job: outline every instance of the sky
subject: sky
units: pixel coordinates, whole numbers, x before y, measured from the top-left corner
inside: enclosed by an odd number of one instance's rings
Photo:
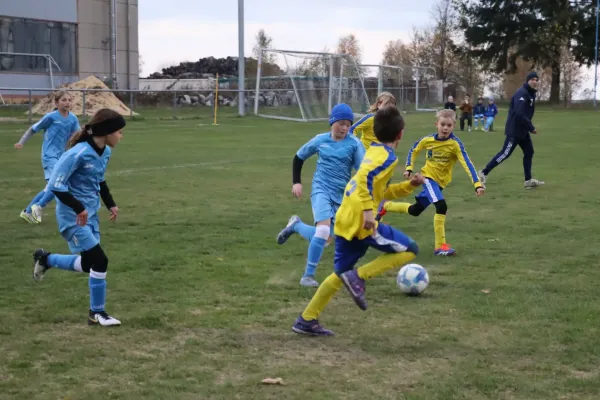
[[[381,62],[383,50],[389,41],[399,39],[407,42],[413,28],[427,26],[432,23],[431,12],[437,0],[384,0],[369,2],[362,0],[245,0],[244,12],[245,28],[244,50],[246,56],[251,56],[258,30],[262,28],[273,40],[273,47],[286,50],[321,51],[325,46],[334,51],[340,36],[352,33],[356,35],[362,48],[363,64],[377,64]],[[139,0],[139,37],[140,55],[143,62],[142,73],[143,78],[167,66],[176,65],[183,61],[195,61],[201,58],[212,56],[217,58],[238,55],[238,0],[172,0],[168,7],[163,0]],[[584,87],[593,87],[593,73],[585,72],[590,76]]]

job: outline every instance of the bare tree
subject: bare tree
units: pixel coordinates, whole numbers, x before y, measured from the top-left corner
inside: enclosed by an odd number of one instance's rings
[[[431,44],[431,48],[433,55],[433,65],[436,69],[437,79],[447,80],[449,67],[451,60],[454,45],[458,29],[458,16],[453,7],[452,0],[440,0],[435,5],[431,13],[435,24],[433,30],[433,36]]]
[[[412,62],[413,64],[413,56],[411,48],[398,39],[394,41],[389,41],[386,46],[382,55],[382,63],[386,65],[403,67],[402,72],[402,80],[406,82],[413,79]]]
[[[271,49],[273,40],[270,36],[266,34],[265,30],[261,28],[258,32],[256,36],[256,43],[253,49],[253,53],[257,59],[262,48]],[[266,63],[274,63],[274,56],[271,54],[263,53],[262,61]]]

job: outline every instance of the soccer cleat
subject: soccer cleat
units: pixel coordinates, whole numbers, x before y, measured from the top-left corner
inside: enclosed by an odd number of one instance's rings
[[[524,182],[524,188],[527,189],[532,189],[545,184],[545,182],[544,181],[540,181],[536,179],[531,179]]]
[[[296,321],[292,328],[294,332],[301,334],[313,336],[334,336],[334,332],[325,328],[319,324],[318,320],[314,319],[309,321],[305,320],[302,316],[299,316]]]
[[[37,223],[41,223],[42,222],[43,212],[43,208],[36,204],[31,206],[31,210],[32,210],[31,214],[33,217],[37,222]]]
[[[29,213],[25,210],[23,210],[20,214],[20,218],[31,224],[37,224],[38,222],[31,213]]]
[[[42,280],[47,270],[51,268],[47,263],[47,258],[50,254],[50,252],[47,252],[42,249],[36,249],[33,254],[34,266],[33,276],[33,280],[38,282]]]
[[[452,256],[456,255],[456,251],[447,244],[442,244],[439,248],[435,249],[434,254],[436,256]]]
[[[300,285],[306,287],[319,287],[319,282],[315,280],[313,276],[303,276],[300,281]]]
[[[122,323],[117,319],[109,315],[104,311],[91,311],[90,309],[88,319],[88,325],[112,326],[118,326]]]
[[[294,216],[291,216],[285,228],[281,231],[280,232],[277,237],[277,243],[280,245],[284,244],[295,232],[294,229],[293,229],[296,223],[301,222],[301,218],[296,215],[292,215]]]
[[[342,281],[351,295],[357,305],[363,310],[367,310],[367,303],[365,297],[365,281],[359,276],[357,271],[353,269],[349,271],[344,272],[340,277]]]
[[[389,200],[382,200],[379,205],[378,208],[378,210],[376,218],[377,221],[381,221],[383,217],[387,212],[387,211],[384,206],[388,201]]]
[[[481,171],[478,172],[478,177],[483,186],[484,185],[485,185],[487,181],[487,177],[484,173],[482,169]]]

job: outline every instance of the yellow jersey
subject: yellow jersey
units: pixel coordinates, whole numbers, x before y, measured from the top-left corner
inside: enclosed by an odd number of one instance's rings
[[[360,134],[360,139],[366,151],[370,147],[372,142],[379,143],[374,133],[374,114],[371,113],[366,115],[353,125],[350,129],[350,133],[354,133],[356,137],[358,132]]]
[[[475,188],[482,187],[477,172],[466,151],[464,145],[452,132],[447,139],[440,139],[436,133],[425,137],[416,142],[410,150],[407,157],[406,164],[406,170],[412,171],[414,167],[414,163],[418,155],[421,151],[425,150],[426,154],[426,161],[424,166],[421,170],[422,175],[433,180],[443,188],[447,186],[452,180],[452,173],[455,162],[458,160],[469,176]]]
[[[373,234],[377,227],[369,230],[364,229],[363,211],[372,209],[376,217],[380,201],[385,200],[391,200],[404,197],[412,192],[415,188],[409,181],[393,184],[389,184],[391,178],[398,161],[393,148],[380,143],[374,142],[368,149],[358,170],[346,186],[342,202],[336,214],[334,229],[335,235],[342,237],[349,241],[355,238],[363,239]]]

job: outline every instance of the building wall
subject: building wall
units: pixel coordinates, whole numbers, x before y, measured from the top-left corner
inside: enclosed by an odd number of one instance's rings
[[[79,44],[79,73],[81,77],[95,75],[101,78],[111,78],[111,59],[110,44],[111,40],[110,19],[110,0],[78,0]],[[138,35],[138,0],[117,0],[117,83],[119,88],[126,88],[137,89],[139,85],[139,58]]]
[[[77,0],[2,0],[0,7],[0,15],[14,17],[35,19],[60,22],[77,22]]]
[[[111,79],[110,24],[110,0],[0,0],[0,17],[25,18],[29,20],[69,23],[77,24],[75,51],[66,53],[71,54],[76,53],[76,60],[71,61],[67,58],[65,63],[70,64],[74,73],[66,74],[55,73],[54,81],[57,86],[91,75]],[[117,84],[120,89],[137,89],[139,85],[138,12],[138,0],[117,0]],[[28,87],[39,88],[50,87],[50,76],[39,69],[41,64],[43,69],[43,57],[35,69],[13,71],[18,61],[23,66],[25,57],[19,56],[7,57],[0,55],[0,87]],[[0,51],[14,52],[13,46],[0,42]],[[29,29],[25,29],[25,33],[20,33],[21,38],[28,38]],[[64,57],[65,50],[60,46],[60,56]],[[0,38],[2,35],[2,23],[0,19]],[[9,67],[1,69],[3,62]],[[20,51],[28,54],[32,51]],[[44,24],[39,29],[46,29]]]

